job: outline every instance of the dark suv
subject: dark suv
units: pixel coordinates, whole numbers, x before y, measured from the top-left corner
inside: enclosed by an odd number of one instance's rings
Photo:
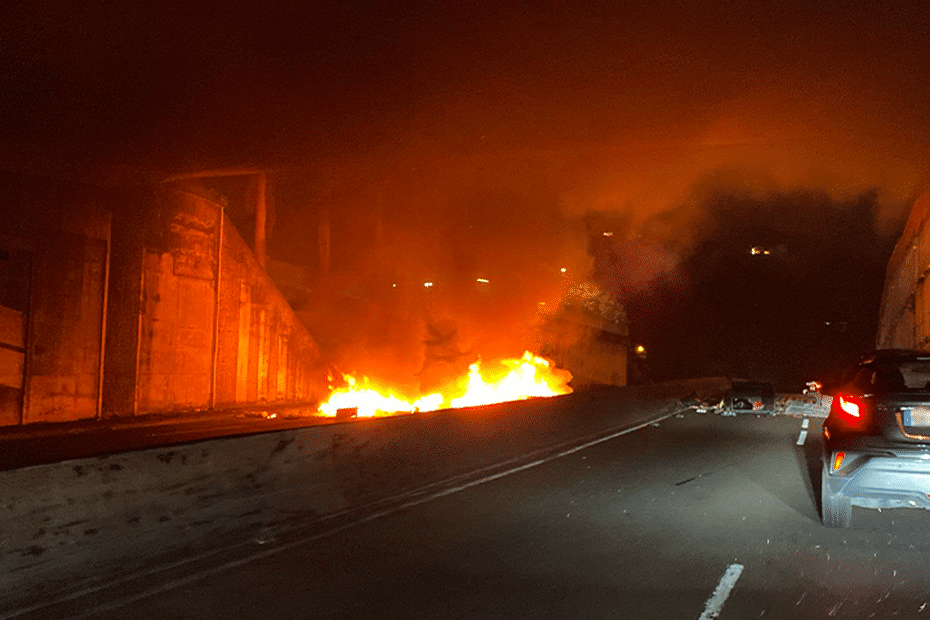
[[[853,505],[869,508],[916,507],[930,509],[930,352],[899,350],[880,350],[864,357],[844,387],[834,395],[830,412],[823,425],[822,446],[822,523],[830,527],[850,527]]]

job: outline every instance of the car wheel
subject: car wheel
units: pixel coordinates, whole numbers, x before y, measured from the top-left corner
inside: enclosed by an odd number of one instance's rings
[[[849,497],[839,493],[831,493],[829,488],[827,467],[825,465],[822,471],[821,500],[822,522],[824,526],[836,528],[848,528],[851,524],[851,505]]]

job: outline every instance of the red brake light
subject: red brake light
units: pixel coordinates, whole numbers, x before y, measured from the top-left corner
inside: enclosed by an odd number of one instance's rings
[[[838,394],[833,401],[833,412],[840,420],[848,424],[853,424],[857,425],[863,422],[866,411],[864,402],[859,398],[845,394]]]
[[[843,395],[838,395],[840,408],[845,413],[850,416],[858,418],[861,414],[861,409],[860,404]]]

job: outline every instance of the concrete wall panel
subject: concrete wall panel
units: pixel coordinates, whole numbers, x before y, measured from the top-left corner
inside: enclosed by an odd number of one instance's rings
[[[258,264],[248,246],[228,220],[224,226],[220,290],[216,398],[217,406],[232,405],[247,402],[287,402],[315,398],[326,393],[325,370],[321,365],[319,348],[307,330]]]
[[[146,231],[146,245],[143,263],[143,304],[139,344],[138,413],[209,408],[212,386],[215,292],[221,209],[202,198],[183,193],[166,191],[159,195]]]
[[[143,254],[136,413],[151,413],[234,405],[249,402],[284,402],[309,398],[323,393],[325,374],[319,367],[319,352],[315,342],[256,261],[250,248],[224,216],[220,206],[200,196],[165,188],[153,199],[145,227],[145,245]],[[306,380],[318,377],[311,388]]]
[[[98,388],[103,311],[106,241],[62,232],[53,243],[35,253],[30,310],[31,318],[27,342],[27,372],[23,422],[57,422],[96,417],[98,409]]]
[[[131,416],[137,413],[136,389],[137,385],[140,326],[142,306],[142,280],[144,251],[145,211],[138,206],[153,202],[152,190],[140,190],[136,192],[124,192],[118,195],[120,202],[131,207],[115,210],[113,216],[113,229],[118,233],[112,236],[109,287],[107,310],[105,353],[102,400],[102,416],[106,418]]]
[[[17,424],[23,422],[58,422],[95,417],[98,413],[102,326],[109,232],[111,225],[112,196],[98,188],[0,172],[0,208],[4,215],[0,244],[4,264],[0,266],[0,305],[23,313],[21,342],[23,374],[22,389],[14,392],[7,385],[0,389],[0,424]]]

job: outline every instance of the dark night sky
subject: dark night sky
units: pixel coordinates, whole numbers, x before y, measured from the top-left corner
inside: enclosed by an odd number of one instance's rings
[[[127,183],[168,173],[242,165],[289,168],[277,190],[278,232],[271,245],[284,258],[300,262],[300,247],[320,206],[366,218],[380,208],[398,243],[410,236],[411,255],[435,262],[437,249],[416,242],[426,236],[444,239],[441,252],[451,264],[522,264],[515,257],[543,244],[552,251],[527,263],[566,260],[574,241],[558,234],[601,219],[623,229],[612,251],[625,276],[612,276],[644,338],[658,340],[657,365],[674,375],[673,357],[689,357],[658,335],[680,339],[696,320],[713,323],[720,309],[709,290],[725,290],[721,272],[754,273],[759,264],[740,265],[755,238],[785,248],[766,277],[786,292],[821,275],[831,282],[845,281],[853,263],[875,280],[863,308],[827,304],[819,314],[876,315],[874,293],[903,216],[930,176],[930,3],[881,3],[751,2],[422,3],[292,2],[6,2],[0,30],[0,168],[107,184]],[[800,299],[773,315],[770,306],[744,306],[737,316],[781,325],[796,338],[808,327]],[[870,226],[847,236],[850,211]],[[817,254],[810,239],[829,239],[832,252]],[[676,314],[657,332],[658,307]],[[695,373],[715,366],[705,354]],[[774,366],[796,353],[780,351]],[[690,347],[707,350],[708,337]],[[482,255],[462,258],[475,245]]]

